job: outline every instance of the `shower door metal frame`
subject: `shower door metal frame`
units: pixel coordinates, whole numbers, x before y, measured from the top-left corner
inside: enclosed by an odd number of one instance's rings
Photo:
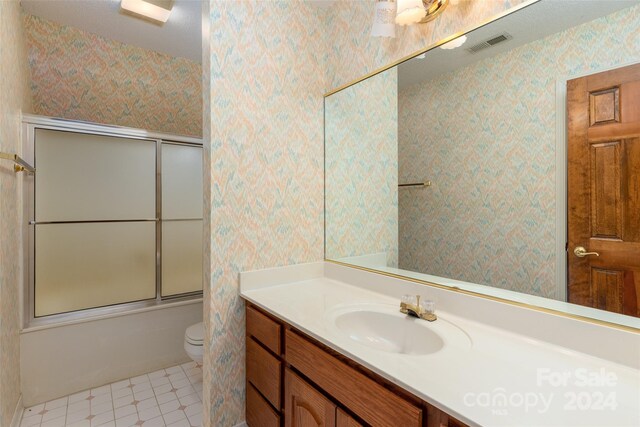
[[[43,129],[93,135],[116,137],[154,142],[156,149],[156,157],[155,190],[156,218],[139,219],[135,222],[156,222],[155,262],[155,298],[121,303],[38,317],[35,314],[35,175],[25,175],[22,184],[23,207],[22,224],[23,288],[21,294],[21,316],[23,329],[30,329],[65,323],[73,323],[90,319],[107,317],[170,305],[180,305],[202,300],[203,290],[171,296],[162,297],[162,190],[162,143],[203,148],[203,144],[201,139],[191,137],[151,132],[139,129],[82,122],[31,115],[23,115],[23,157],[32,164],[35,162],[35,140],[36,130]],[[124,222],[119,220],[101,222]],[[83,221],[72,221],[76,223]]]

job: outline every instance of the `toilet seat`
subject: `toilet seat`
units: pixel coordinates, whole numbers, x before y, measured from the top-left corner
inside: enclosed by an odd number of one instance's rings
[[[191,345],[198,346],[203,346],[204,332],[203,322],[191,326],[186,329],[185,336],[185,341]]]

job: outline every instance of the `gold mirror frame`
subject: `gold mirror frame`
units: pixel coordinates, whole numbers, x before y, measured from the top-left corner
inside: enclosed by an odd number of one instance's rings
[[[324,260],[327,262],[364,271],[424,285],[458,293],[482,298],[515,306],[599,325],[635,333],[640,333],[640,328],[620,324],[548,308],[472,291],[464,290],[454,286],[447,286],[397,274],[390,273],[326,258],[326,209],[324,215],[324,231],[325,253]],[[430,45],[420,50],[373,71],[359,78],[338,87],[324,94],[324,98],[328,97],[365,80],[401,64],[466,34],[541,1],[542,0],[530,0],[522,3],[472,27],[463,30]],[[325,199],[326,197],[326,186],[325,188]]]

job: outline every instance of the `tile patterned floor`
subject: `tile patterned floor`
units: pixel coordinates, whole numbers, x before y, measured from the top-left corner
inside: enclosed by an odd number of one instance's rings
[[[162,427],[199,427],[202,423],[202,367],[192,362],[110,384],[44,403],[24,410],[21,427]]]

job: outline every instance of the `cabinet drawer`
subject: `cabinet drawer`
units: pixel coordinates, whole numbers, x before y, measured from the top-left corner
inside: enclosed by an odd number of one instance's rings
[[[246,306],[246,334],[253,337],[264,345],[276,354],[281,355],[281,345],[280,341],[281,325],[271,319],[250,306]]]
[[[322,389],[354,413],[368,424],[375,426],[403,427],[422,426],[422,410],[397,395],[363,374],[344,363],[302,337],[292,332],[287,329],[285,341],[285,357],[288,362]]]
[[[249,427],[280,427],[280,417],[256,390],[252,385],[248,383],[246,391],[246,420]]]
[[[281,373],[281,362],[272,355],[251,338],[247,338],[246,361],[246,373],[247,379],[273,406],[279,410],[281,407],[280,395]]]

